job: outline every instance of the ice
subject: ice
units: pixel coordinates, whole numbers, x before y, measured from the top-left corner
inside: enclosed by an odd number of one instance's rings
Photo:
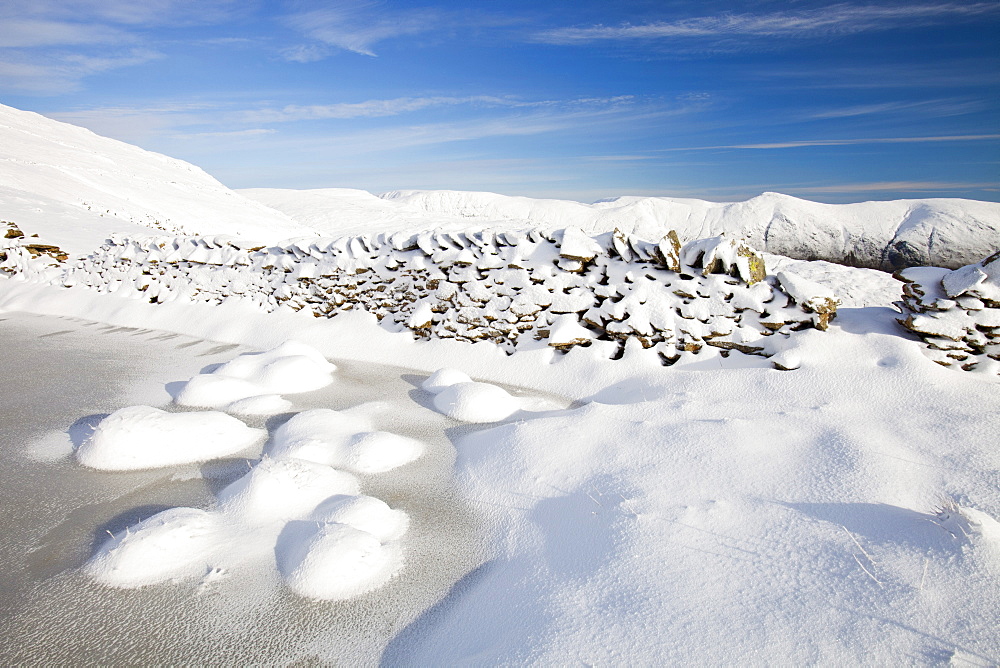
[[[446,387],[434,396],[433,403],[436,409],[447,416],[460,421],[476,423],[494,422],[505,419],[520,409],[520,402],[500,387],[487,383],[470,381],[456,383]]]
[[[206,461],[235,454],[262,440],[265,432],[249,427],[237,419],[220,412],[198,412],[170,413],[148,406],[132,406],[116,411],[102,420],[76,451],[76,458],[82,465],[95,469],[117,471],[157,468]]]

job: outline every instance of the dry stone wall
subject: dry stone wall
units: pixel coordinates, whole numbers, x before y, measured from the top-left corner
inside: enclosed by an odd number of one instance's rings
[[[1000,375],[1000,250],[979,263],[967,265],[953,271],[938,268],[924,267],[906,269],[895,275],[904,282],[902,301],[895,303],[903,315],[898,320],[902,326],[921,337],[927,346],[932,359],[942,365],[959,367],[965,370],[991,369]]]
[[[559,230],[400,233],[331,239],[307,238],[264,249],[231,237],[136,237],[110,239],[88,258],[68,263],[59,280],[65,286],[84,286],[103,292],[126,292],[156,304],[177,299],[215,303],[234,298],[249,299],[266,311],[286,307],[327,318],[356,308],[371,312],[389,329],[411,331],[415,337],[493,342],[509,353],[521,348],[548,346],[564,351],[577,346],[598,346],[611,358],[622,356],[628,343],[656,351],[665,365],[709,347],[767,356],[776,348],[771,344],[805,328],[825,329],[836,312],[836,299],[827,289],[793,275],[768,276],[761,256],[742,242],[715,236],[681,245],[674,232],[654,243],[617,232],[594,238],[575,228]]]

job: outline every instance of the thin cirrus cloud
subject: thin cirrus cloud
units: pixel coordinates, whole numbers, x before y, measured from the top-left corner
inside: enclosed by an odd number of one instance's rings
[[[605,41],[655,41],[686,38],[707,39],[796,37],[800,38],[821,37],[889,30],[897,27],[964,19],[997,12],[1000,5],[992,3],[950,3],[885,6],[841,4],[815,9],[757,14],[726,14],[685,19],[613,26],[566,27],[540,31],[533,36],[535,41],[563,45],[584,44]]]
[[[808,118],[817,120],[847,118],[884,114],[913,113],[920,115],[936,117],[951,116],[970,113],[982,110],[984,106],[983,101],[952,99],[939,99],[914,102],[891,102],[836,108],[810,114]]]
[[[88,76],[113,69],[141,64],[161,58],[163,54],[147,49],[130,49],[116,55],[93,56],[82,53],[26,54],[16,52],[0,53],[0,84],[8,90],[43,95],[51,95],[75,91],[81,88],[81,80]]]
[[[70,46],[123,43],[134,40],[129,33],[107,25],[38,19],[7,19],[0,21],[0,48],[25,48],[55,46]]]
[[[665,152],[698,151],[732,149],[765,150],[833,146],[850,146],[855,145],[878,144],[932,143],[995,140],[1000,139],[1000,134],[966,134],[961,135],[926,136],[906,137],[886,137],[835,139],[802,140],[778,142],[720,145],[689,147],[675,147],[657,150]]]
[[[427,32],[440,25],[440,18],[435,10],[417,9],[395,11],[391,15],[378,11],[380,3],[372,2],[342,2],[328,3],[321,8],[292,15],[284,19],[287,25],[319,44],[296,45],[281,52],[286,59],[299,62],[308,62],[326,57],[329,53],[329,47],[374,57],[374,45],[390,38]]]
[[[618,96],[602,98],[585,98],[566,100],[525,100],[517,98],[487,95],[457,96],[404,97],[388,99],[376,99],[353,103],[340,103],[325,105],[287,105],[279,109],[261,109],[238,112],[231,117],[234,121],[253,124],[322,120],[347,120],[351,119],[391,117],[433,108],[462,106],[485,108],[542,108],[546,107],[565,108],[611,108],[629,104],[634,101],[634,96]]]
[[[408,97],[370,100],[354,103],[339,103],[327,105],[287,105],[279,109],[263,109],[240,112],[237,116],[238,120],[249,123],[276,123],[309,120],[343,120],[359,118],[372,118],[394,116],[434,107],[467,105],[476,104],[494,106],[510,106],[518,103],[504,98],[489,96],[473,96],[461,97],[433,96],[420,98]]]

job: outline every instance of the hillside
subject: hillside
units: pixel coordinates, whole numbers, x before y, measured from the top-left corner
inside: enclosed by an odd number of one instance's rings
[[[269,242],[309,233],[285,215],[230,190],[195,165],[94,134],[88,130],[0,104],[0,219],[13,222],[31,233],[37,233],[72,253],[86,252],[101,244],[110,232],[137,233],[156,231],[177,234],[231,234]]]

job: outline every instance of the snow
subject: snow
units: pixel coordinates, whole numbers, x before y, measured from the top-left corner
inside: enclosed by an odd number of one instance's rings
[[[241,521],[253,525],[259,525],[291,520],[307,515],[323,501],[335,495],[357,495],[360,491],[359,482],[354,476],[325,465],[293,458],[264,459],[245,475],[221,491],[218,496],[221,512],[238,516]]]
[[[109,233],[160,230],[193,234],[209,226],[218,234],[228,234],[271,242],[309,232],[285,215],[231,191],[196,166],[94,134],[90,131],[0,104],[0,219],[13,221],[47,239],[58,237],[59,245],[72,253],[87,253],[101,243]]]
[[[520,408],[519,402],[502,388],[488,383],[470,381],[451,384],[436,393],[433,400],[434,407],[442,413],[454,419],[466,422],[478,423],[495,422],[507,418]]]
[[[279,544],[278,563],[285,582],[291,590],[303,597],[324,600],[341,600],[357,596],[380,586],[389,580],[399,568],[400,557],[397,551],[384,545],[373,535],[348,525],[334,522],[323,522],[301,527],[305,532],[288,539],[289,545]]]
[[[192,508],[174,508],[157,514],[107,541],[87,564],[85,570],[95,581],[109,586],[129,588],[159,583],[182,577],[199,576],[205,571],[220,543],[224,543],[227,537],[224,525],[215,514]]]
[[[269,351],[242,355],[208,373],[199,374],[188,381],[175,397],[177,405],[222,408],[238,413],[251,414],[264,414],[280,412],[289,406],[279,395],[306,392],[318,389],[333,382],[332,374],[336,366],[330,363],[314,348],[294,341],[289,341]]]
[[[446,388],[457,383],[470,382],[472,379],[465,373],[457,369],[445,367],[437,370],[421,383],[421,388],[433,394],[437,394]]]
[[[205,461],[238,453],[263,438],[264,432],[249,427],[235,418],[220,412],[202,412],[170,413],[148,406],[132,406],[116,411],[102,420],[76,452],[76,458],[82,465],[99,470],[115,471],[156,468]]]
[[[592,236],[617,230],[659,241],[669,230],[676,230],[682,242],[724,234],[730,238],[746,237],[753,248],[798,259],[831,261],[890,270],[925,264],[956,267],[976,261],[992,252],[1000,235],[1000,204],[956,199],[921,199],[834,205],[811,202],[776,193],[766,193],[743,202],[723,203],[667,197],[621,197],[590,204],[569,201],[536,199],[477,192],[441,191],[394,191],[377,197],[359,190],[331,189],[301,191],[254,189],[239,191],[327,235],[359,235],[375,229],[395,232],[439,229],[449,231],[535,227],[579,229]]]
[[[223,235],[241,232],[226,215],[186,220],[193,237],[140,235],[144,213],[97,216],[75,201],[127,195],[184,208],[169,181],[187,166],[6,109],[3,149],[24,164],[23,150],[40,150],[40,167],[5,165],[0,218],[19,216],[38,201],[52,208],[14,222],[77,257],[32,256],[23,238],[6,238],[0,289],[0,327],[10,345],[3,370],[10,414],[0,462],[0,508],[7,537],[0,556],[10,567],[0,633],[7,662],[458,664],[997,664],[1000,557],[998,288],[997,205],[949,199],[825,206],[771,193],[730,205],[664,198],[620,198],[590,205],[477,193],[324,191],[281,194],[269,247]],[[189,169],[193,212],[216,211],[228,194]],[[751,252],[753,248],[881,266],[935,262],[897,274]],[[104,373],[144,388],[121,396],[97,388]],[[31,313],[54,315],[26,334],[19,329]],[[85,188],[81,169],[110,160]],[[80,353],[105,341],[109,350],[83,361]],[[48,170],[62,164],[69,170],[61,186]],[[139,173],[133,185],[121,177],[123,165]]]

